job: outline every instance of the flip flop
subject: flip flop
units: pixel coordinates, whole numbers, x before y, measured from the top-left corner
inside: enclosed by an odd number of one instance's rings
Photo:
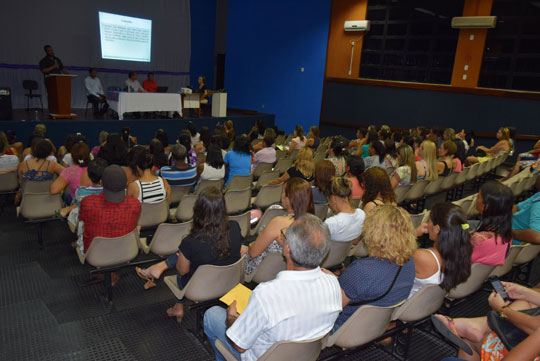
[[[462,338],[458,336],[454,323],[453,319],[445,315],[449,322],[449,326],[446,325],[434,315],[430,316],[432,322],[434,326],[441,335],[447,340],[468,354],[473,356],[473,351],[469,344],[466,343]]]
[[[151,288],[156,287],[156,285],[155,281],[152,277],[148,277],[143,274],[143,269],[139,267],[136,267],[135,270],[137,275],[142,279],[146,281],[147,281],[144,286],[144,289],[147,290]]]

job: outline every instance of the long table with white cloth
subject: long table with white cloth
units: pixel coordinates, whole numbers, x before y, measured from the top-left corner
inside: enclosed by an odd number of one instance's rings
[[[124,113],[135,112],[152,112],[157,111],[178,112],[181,116],[182,112],[181,95],[176,93],[163,93],[131,92],[125,92],[109,91],[107,94],[107,99],[111,109],[117,112],[119,119],[122,120]]]

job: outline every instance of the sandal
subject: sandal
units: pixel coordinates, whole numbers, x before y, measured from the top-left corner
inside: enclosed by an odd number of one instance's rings
[[[441,335],[447,340],[468,354],[473,356],[473,351],[469,344],[466,343],[462,338],[458,336],[453,319],[447,316],[445,316],[449,322],[448,326],[444,324],[441,320],[434,315],[430,316],[432,322],[434,326]]]
[[[57,220],[58,219],[62,221],[67,221],[67,218],[62,216],[60,213],[61,212],[57,210],[54,212],[54,216]]]
[[[143,268],[137,267],[135,269],[137,275],[142,279],[147,281],[144,285],[144,289],[147,290],[151,288],[156,287],[156,285],[155,281],[153,277],[149,277],[145,275],[144,275],[143,271],[145,270],[141,269]]]
[[[182,310],[182,313],[175,313],[174,306],[167,309],[167,315],[170,317],[176,317],[177,322],[180,323],[181,323],[183,318],[184,313]]]

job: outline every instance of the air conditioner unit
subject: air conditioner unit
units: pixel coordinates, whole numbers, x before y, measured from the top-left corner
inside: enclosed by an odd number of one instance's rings
[[[368,20],[357,20],[355,21],[345,21],[344,26],[344,30],[347,31],[369,31],[370,27],[370,21]]]
[[[497,18],[496,16],[469,16],[467,17],[453,17],[451,23],[451,28],[493,28],[496,26]]]

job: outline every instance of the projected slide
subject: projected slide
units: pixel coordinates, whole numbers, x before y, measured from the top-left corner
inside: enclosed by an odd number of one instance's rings
[[[131,17],[102,12],[99,12],[99,19],[102,59],[108,59],[145,62],[150,62],[151,58],[151,43],[152,21],[147,19]]]

